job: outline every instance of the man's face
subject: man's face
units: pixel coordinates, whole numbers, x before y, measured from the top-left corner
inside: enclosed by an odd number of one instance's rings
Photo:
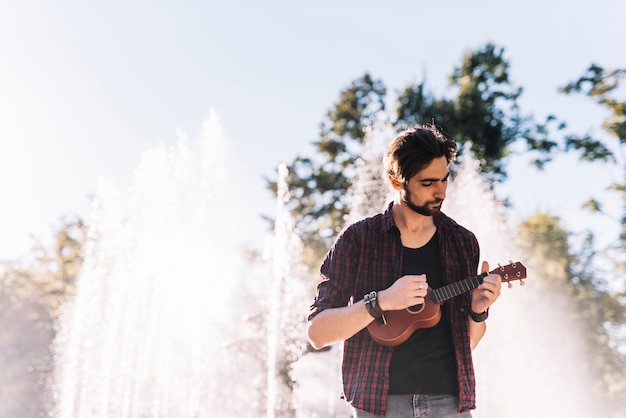
[[[401,197],[404,203],[412,210],[424,216],[431,216],[441,210],[442,203],[446,196],[447,184],[449,173],[447,161],[444,155],[433,160],[429,165],[405,182],[403,186],[403,193],[401,193]]]

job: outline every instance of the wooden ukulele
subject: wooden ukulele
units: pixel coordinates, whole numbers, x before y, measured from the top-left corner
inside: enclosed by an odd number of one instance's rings
[[[478,287],[488,274],[497,274],[501,276],[502,282],[509,282],[509,287],[512,287],[511,281],[520,280],[523,286],[526,275],[526,268],[519,262],[512,262],[508,265],[500,266],[492,271],[449,284],[437,289],[427,288],[427,294],[424,298],[424,303],[400,310],[386,311],[381,321],[377,320],[370,323],[367,328],[372,338],[381,345],[394,347],[406,341],[416,330],[435,326],[441,318],[441,304],[447,300]]]

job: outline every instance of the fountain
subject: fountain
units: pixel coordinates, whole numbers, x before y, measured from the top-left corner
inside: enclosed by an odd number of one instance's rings
[[[300,259],[301,245],[286,206],[289,196],[283,179],[288,175],[284,166],[279,169],[276,229],[268,243],[264,262],[244,258],[233,234],[238,198],[230,194],[224,177],[233,164],[216,114],[212,114],[204,125],[199,143],[195,143],[181,133],[174,148],[156,147],[145,154],[130,189],[124,193],[105,181],[99,185],[93,208],[86,259],[75,299],[65,307],[55,346],[56,369],[53,384],[53,417],[240,417],[251,416],[346,417],[347,409],[340,398],[340,344],[324,352],[303,354],[305,343],[304,319],[312,296],[312,285]],[[557,295],[530,270],[526,288],[504,289],[502,297],[491,311],[487,334],[475,352],[478,399],[476,417],[603,416],[588,387],[589,377],[580,336],[568,312],[565,299]],[[521,258],[504,212],[477,173],[476,163],[466,158],[450,187],[444,211],[476,233],[481,243],[482,257],[493,264]],[[373,128],[357,169],[359,178],[351,192],[354,210],[348,221],[377,212],[388,201],[387,188],[380,185],[380,144],[393,136],[391,127]]]
[[[104,181],[99,185],[94,202],[86,257],[75,299],[65,308],[55,345],[56,369],[53,385],[54,417],[190,417],[245,416],[262,398],[259,379],[265,373],[263,364],[240,347],[259,344],[264,339],[257,324],[245,320],[263,310],[252,286],[262,279],[242,256],[234,234],[238,208],[226,185],[226,176],[236,163],[229,154],[217,115],[213,112],[204,124],[201,137],[196,143],[180,132],[175,147],[158,146],[146,152],[135,175],[133,186],[125,193]]]
[[[306,268],[302,260],[302,243],[295,230],[295,226],[287,205],[290,197],[286,180],[288,173],[286,165],[281,164],[278,169],[276,218],[274,233],[267,246],[266,262],[271,267],[271,271],[267,295],[267,408],[267,418],[294,416],[302,407],[295,399],[293,394],[297,383],[292,374],[293,363],[298,360],[306,349],[306,335],[305,310],[309,287],[305,285],[311,282]]]
[[[525,260],[517,244],[514,227],[508,224],[506,210],[491,192],[487,183],[478,173],[478,163],[470,157],[465,157],[454,180],[450,185],[444,211],[475,233],[481,245],[481,259],[489,261],[491,270],[499,263],[503,265],[511,261],[522,261],[528,269],[528,277],[523,288],[515,281],[511,289],[503,285],[501,296],[491,310],[487,325],[488,331],[474,353],[477,384],[477,410],[473,416],[506,418],[567,416],[572,417],[608,416],[593,383],[593,377],[584,337],[566,297],[556,292],[556,287],[544,281],[533,272],[533,263],[538,260]]]

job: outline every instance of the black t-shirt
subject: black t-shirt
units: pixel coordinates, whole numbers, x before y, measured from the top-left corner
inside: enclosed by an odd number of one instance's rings
[[[458,394],[458,385],[456,365],[456,360],[449,322],[445,309],[442,309],[442,315],[438,324],[431,328],[419,329],[413,333],[409,339],[394,349],[390,366],[390,394]],[[430,288],[435,289],[443,286],[440,263],[438,240],[436,233],[431,240],[424,246],[416,249],[404,248],[403,259],[403,275],[412,274],[426,274],[428,284]]]

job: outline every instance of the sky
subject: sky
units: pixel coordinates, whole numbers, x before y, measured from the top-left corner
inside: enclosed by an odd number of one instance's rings
[[[266,232],[259,215],[273,213],[274,203],[263,178],[275,178],[276,166],[299,155],[310,155],[323,117],[338,97],[340,91],[366,72],[384,81],[391,96],[407,85],[424,80],[436,96],[447,93],[447,79],[466,51],[477,49],[490,42],[504,48],[513,83],[524,88],[522,111],[539,119],[551,112],[568,121],[572,130],[601,134],[602,109],[584,97],[559,96],[556,89],[581,75],[592,62],[607,68],[626,68],[625,24],[626,4],[620,0],[553,2],[534,0],[506,4],[485,0],[466,2],[446,0],[428,3],[413,1],[319,1],[304,3],[286,1],[54,1],[49,1],[0,2],[0,123],[0,260],[16,259],[28,253],[36,239],[47,242],[65,215],[86,216],[99,178],[106,178],[121,188],[128,187],[143,153],[158,144],[173,145],[180,130],[197,136],[211,111],[218,115],[231,148],[246,169],[232,174],[232,188],[246,199],[247,216],[241,218],[242,231],[254,242]],[[578,207],[589,197],[602,195],[613,218],[619,215],[620,201],[602,190],[624,176],[617,165],[581,164],[571,156],[557,159],[542,174],[527,165],[525,157],[517,155],[509,161],[509,181],[497,190],[513,202],[512,217],[522,218],[542,209],[562,217],[573,231],[593,228],[609,238],[616,233],[615,222],[586,214]]]

